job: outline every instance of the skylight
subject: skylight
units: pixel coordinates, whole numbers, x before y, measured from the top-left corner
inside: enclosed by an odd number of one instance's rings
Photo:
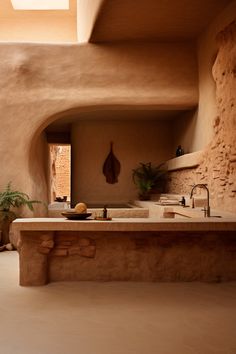
[[[15,10],[68,10],[69,8],[69,0],[11,0],[12,5]]]

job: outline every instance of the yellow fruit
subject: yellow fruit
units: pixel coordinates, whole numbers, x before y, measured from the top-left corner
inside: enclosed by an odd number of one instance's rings
[[[77,204],[76,204],[75,208],[75,212],[80,213],[86,213],[87,211],[87,207],[85,203],[79,203]]]

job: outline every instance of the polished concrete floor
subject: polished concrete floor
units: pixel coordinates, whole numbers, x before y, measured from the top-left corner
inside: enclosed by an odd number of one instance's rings
[[[110,282],[105,283],[89,282],[83,282],[53,283],[43,287],[30,287],[26,288],[18,286],[18,252],[1,252],[0,257],[0,354],[7,354],[236,354],[236,283],[209,284],[205,283],[152,283]]]

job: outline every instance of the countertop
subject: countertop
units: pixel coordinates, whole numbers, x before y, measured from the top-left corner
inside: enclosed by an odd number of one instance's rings
[[[236,217],[227,217],[219,218],[215,217],[205,218],[185,218],[181,219],[161,218],[156,218],[114,218],[110,221],[100,221],[91,219],[83,220],[68,220],[64,218],[28,218],[16,219],[12,224],[12,232],[27,231],[110,231],[126,231],[130,232],[135,231],[208,231],[236,231]]]

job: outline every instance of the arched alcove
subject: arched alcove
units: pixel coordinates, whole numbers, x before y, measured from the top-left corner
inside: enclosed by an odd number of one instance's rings
[[[171,110],[162,111],[153,106],[111,106],[97,106],[77,107],[58,113],[46,118],[44,122],[36,132],[32,140],[29,159],[29,169],[33,185],[33,195],[47,203],[50,201],[50,185],[48,155],[48,143],[53,142],[52,137],[56,138],[55,143],[70,143],[72,151],[71,176],[71,189],[72,205],[79,201],[84,201],[89,203],[126,202],[137,197],[137,192],[132,180],[132,170],[141,162],[151,162],[158,164],[171,158],[174,152],[172,127],[173,121],[183,114],[183,111]],[[114,153],[122,166],[117,184],[108,184],[102,171],[103,164],[109,152],[111,140],[114,145]]]

